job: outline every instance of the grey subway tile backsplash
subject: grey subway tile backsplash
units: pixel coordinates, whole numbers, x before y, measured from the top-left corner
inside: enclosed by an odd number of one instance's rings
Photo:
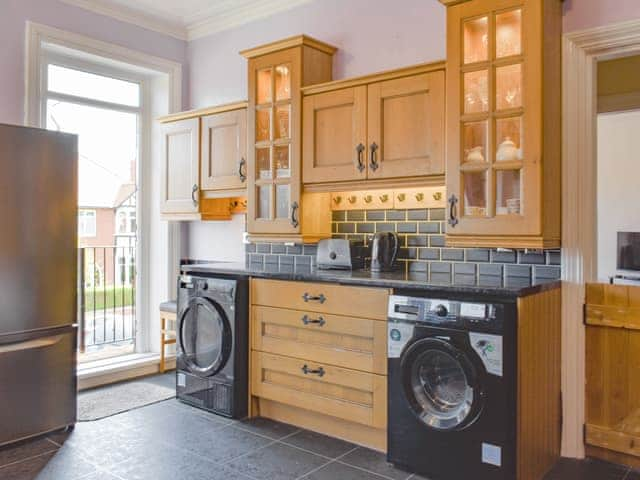
[[[332,237],[367,243],[374,232],[394,231],[399,234],[398,268],[403,269],[415,280],[423,279],[435,283],[449,283],[453,277],[456,284],[466,284],[477,278],[482,279],[484,284],[525,285],[532,281],[559,280],[561,272],[560,263],[561,259],[560,250],[529,251],[503,250],[480,248],[449,248],[445,246],[445,209],[417,209],[413,210],[361,210],[332,212]],[[246,245],[246,260],[251,266],[268,268],[277,265],[282,269],[305,271],[315,266],[317,247],[313,245],[286,245],[282,243],[260,243]]]

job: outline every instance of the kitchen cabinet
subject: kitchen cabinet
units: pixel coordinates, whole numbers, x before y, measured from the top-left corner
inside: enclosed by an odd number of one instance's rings
[[[386,450],[387,394],[387,305],[390,289],[374,288],[323,283],[288,281],[252,278],[251,283],[251,349],[250,358],[251,370],[250,391],[253,415],[259,415],[292,424],[382,450]]]
[[[300,242],[316,240],[330,235],[330,222],[319,221],[318,213],[329,209],[329,197],[322,198],[326,205],[313,205],[312,201],[304,201],[301,189],[301,88],[305,85],[331,80],[333,47],[305,36],[298,36],[241,52],[248,60],[249,91],[247,172],[248,194],[247,229],[250,240],[263,239]]]
[[[229,220],[234,206],[245,202],[240,198],[246,195],[246,101],[233,104],[174,114],[160,118],[162,138],[161,191],[161,213],[164,220]]]
[[[560,246],[561,180],[561,87],[561,0],[490,0],[442,1],[447,4],[448,44],[447,65],[447,179],[448,208],[447,223],[447,244],[453,246],[477,246],[523,248],[548,248]]]
[[[308,185],[338,182],[350,182],[361,188],[393,178],[395,186],[404,179],[415,182],[417,177],[442,176],[444,172],[445,75],[442,63],[437,63],[304,88],[303,108],[303,184]]]

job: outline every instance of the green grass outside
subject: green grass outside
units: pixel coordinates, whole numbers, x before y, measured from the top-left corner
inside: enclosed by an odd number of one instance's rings
[[[132,287],[118,287],[108,286],[106,287],[93,289],[88,287],[85,291],[85,311],[94,310],[100,310],[133,305],[135,301],[134,295]]]

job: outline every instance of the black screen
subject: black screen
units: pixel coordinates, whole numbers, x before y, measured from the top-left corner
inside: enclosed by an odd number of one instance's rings
[[[620,270],[629,270],[640,271],[640,232],[618,232],[618,244],[617,267]]]

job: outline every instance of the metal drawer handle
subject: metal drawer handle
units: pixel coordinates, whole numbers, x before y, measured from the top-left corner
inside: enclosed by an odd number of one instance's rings
[[[357,168],[359,172],[363,172],[366,169],[363,158],[363,153],[365,150],[365,146],[361,143],[359,144],[358,144],[356,148],[358,165]]]
[[[303,325],[316,324],[321,327],[323,326],[326,322],[322,316],[319,316],[318,319],[311,319],[308,315],[304,315],[302,318]]]
[[[302,372],[306,375],[310,374],[317,375],[320,377],[324,376],[325,372],[325,371],[321,366],[317,369],[310,369],[306,364],[301,368]]]
[[[198,192],[198,185],[196,184],[194,184],[192,188],[192,193],[191,195],[194,206],[196,206],[198,205],[198,201],[196,197],[196,193]]]
[[[241,182],[245,182],[247,180],[246,169],[245,170],[246,165],[246,161],[244,157],[242,157],[239,163],[238,172]]]
[[[326,299],[325,295],[321,293],[317,296],[310,295],[308,292],[305,292],[302,297],[305,302],[316,301],[322,304],[326,301]]]
[[[448,222],[451,227],[455,227],[459,222],[457,215],[457,208],[458,198],[452,194],[449,198],[449,217]]]
[[[376,151],[377,151],[379,147],[375,142],[370,145],[370,168],[375,172],[379,167],[379,165],[376,156]]]
[[[13,352],[30,350],[40,348],[44,348],[49,347],[57,343],[62,339],[62,335],[57,335],[51,337],[25,341],[0,345],[0,354],[12,353]]]
[[[298,202],[293,202],[291,206],[291,212],[290,221],[291,225],[295,228],[297,228],[299,224],[297,213],[299,206]]]

